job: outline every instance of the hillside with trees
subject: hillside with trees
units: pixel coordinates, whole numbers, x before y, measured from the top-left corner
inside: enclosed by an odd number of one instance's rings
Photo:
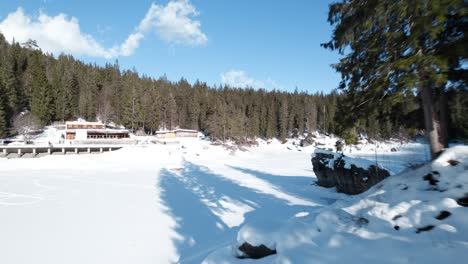
[[[0,34],[0,137],[14,134],[13,124],[16,116],[25,111],[29,111],[44,125],[57,121],[73,120],[80,117],[89,120],[113,121],[135,131],[139,130],[151,134],[160,129],[173,129],[178,127],[203,131],[213,139],[243,141],[254,137],[283,139],[310,131],[320,130],[325,133],[336,133],[344,137],[351,143],[355,140],[358,133],[365,133],[374,138],[386,138],[397,135],[411,135],[423,128],[421,112],[417,95],[402,97],[395,104],[383,104],[371,111],[365,111],[366,115],[360,119],[359,127],[348,128],[346,121],[350,116],[350,111],[353,107],[352,94],[333,92],[329,94],[301,92],[268,91],[264,89],[244,89],[221,86],[211,87],[200,81],[190,84],[184,79],[174,82],[169,81],[164,76],[158,79],[138,74],[137,70],[121,70],[117,62],[103,66],[86,64],[68,55],[55,56],[43,53],[33,40],[23,43],[9,43]],[[466,137],[466,95],[466,90],[453,90],[449,98],[451,123],[455,137]]]

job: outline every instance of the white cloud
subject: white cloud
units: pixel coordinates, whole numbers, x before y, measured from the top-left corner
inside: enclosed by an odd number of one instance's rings
[[[145,38],[145,34],[153,30],[164,40],[171,44],[192,45],[199,45],[207,42],[207,37],[201,30],[201,23],[191,18],[199,15],[194,6],[190,4],[189,0],[175,0],[170,2],[165,6],[160,6],[152,4],[146,15],[140,23],[133,33],[131,33],[123,43],[114,46],[110,48],[106,48],[101,44],[92,36],[81,31],[78,19],[74,17],[70,17],[62,13],[55,16],[50,16],[40,11],[39,16],[33,17],[26,15],[20,6],[15,12],[10,13],[4,20],[0,22],[0,32],[10,41],[14,38],[17,42],[22,43],[30,39],[36,40],[38,45],[42,50],[56,54],[63,53],[72,54],[78,56],[84,55],[94,57],[112,58],[120,56],[131,56],[139,46],[141,40]]]
[[[195,45],[205,44],[208,39],[201,29],[201,23],[193,18],[199,16],[199,14],[195,7],[187,0],[178,0],[169,2],[166,6],[160,6],[153,3],[144,18],[140,23],[137,30],[141,32],[148,32],[155,28],[157,33],[165,41],[172,44]]]
[[[75,55],[86,55],[98,57],[104,57],[108,58],[113,56],[112,52],[104,48],[90,35],[81,32],[78,20],[73,17],[69,18],[64,14],[60,14],[56,16],[49,16],[41,11],[37,18],[33,19],[25,14],[22,8],[18,8],[15,12],[9,14],[0,24],[0,30],[8,40],[14,39],[18,42],[22,43],[30,39],[36,40],[39,46],[45,51],[55,53],[71,53]]]
[[[230,87],[239,88],[248,88],[246,87],[255,88],[281,89],[284,87],[274,80],[268,77],[266,81],[259,80],[249,77],[244,71],[240,70],[231,70],[221,74],[221,83]]]
[[[256,80],[248,76],[244,71],[240,70],[231,70],[229,71],[221,74],[221,80],[222,84],[224,84],[230,87],[239,88],[244,88],[248,87],[257,88],[262,88],[266,85],[261,81]]]
[[[140,40],[144,38],[144,36],[142,33],[138,32],[132,34],[131,33],[123,44],[122,43],[117,53],[123,56],[129,56],[133,54],[134,50],[136,50],[136,48],[138,48]]]

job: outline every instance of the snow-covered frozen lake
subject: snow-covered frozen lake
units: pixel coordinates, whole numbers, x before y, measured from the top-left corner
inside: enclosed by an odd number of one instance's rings
[[[255,218],[268,217],[287,210],[293,214],[327,201],[316,195],[307,194],[307,187],[314,181],[308,153],[296,151],[286,160],[277,147],[265,148],[262,153],[239,152],[234,156],[220,147],[214,147],[205,142],[195,141],[180,145],[130,147],[112,153],[54,156],[32,159],[0,159],[0,263],[166,263],[182,261],[186,258],[199,263],[206,255],[206,250],[218,246],[232,236],[247,217]],[[268,173],[277,171],[281,176]]]
[[[176,263],[200,263],[210,254],[235,242],[238,230],[246,223],[255,223],[276,228],[286,222],[305,217],[323,207],[347,198],[331,189],[326,189],[311,184],[316,180],[309,160],[313,147],[299,148],[274,142],[270,144],[263,142],[247,151],[232,151],[197,140],[187,140],[178,145],[155,145],[128,147],[118,151],[101,154],[56,155],[33,159],[0,159],[0,263]],[[305,237],[297,236],[298,242],[308,242]],[[290,263],[279,257],[274,263]]]

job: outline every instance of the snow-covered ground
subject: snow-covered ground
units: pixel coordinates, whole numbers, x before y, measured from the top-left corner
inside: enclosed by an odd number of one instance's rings
[[[468,257],[467,209],[459,206],[452,199],[468,190],[466,169],[468,165],[466,148],[461,148],[455,156],[462,162],[455,181],[460,187],[444,184],[445,177],[439,181],[449,192],[427,191],[426,181],[421,178],[428,168],[424,167],[405,175],[393,176],[377,188],[358,196],[349,196],[311,184],[316,180],[310,162],[310,155],[314,150],[313,146],[302,148],[291,143],[282,144],[274,140],[270,142],[260,141],[259,145],[236,151],[195,139],[181,139],[180,144],[132,146],[110,153],[51,156],[33,159],[0,159],[0,263],[239,263],[340,263],[356,260],[375,262],[404,263],[426,260],[435,263],[442,260],[453,262]],[[257,261],[241,260],[234,257],[237,245],[244,240],[252,240],[276,246],[278,254]],[[433,218],[441,210],[449,210],[453,215],[442,222]],[[412,154],[404,151],[405,146],[400,146],[397,152],[388,151],[388,156],[406,155],[408,160]],[[429,224],[436,225],[434,230],[417,234],[414,229]],[[371,151],[362,148],[350,150],[352,155],[371,155]],[[443,177],[448,168],[442,160],[439,169]],[[359,217],[366,218],[370,223],[363,223]],[[404,167],[399,165],[393,167],[397,171]],[[399,224],[399,232],[393,228]]]
[[[331,205],[308,209],[281,222],[275,218],[262,222],[246,222],[238,233],[234,242],[210,254],[202,263],[244,263],[244,260],[235,258],[235,254],[240,254],[237,248],[245,242],[258,246],[262,244],[277,250],[278,254],[258,260],[251,263],[465,263],[468,258],[468,208],[458,205],[457,200],[463,197],[468,200],[468,146],[459,146],[450,149],[433,163],[411,171],[390,177],[363,194],[343,197]],[[431,185],[427,177],[429,173],[437,181],[436,185]]]
[[[177,250],[172,241],[181,237],[175,232],[176,220],[166,213],[168,209],[161,199],[161,190],[158,186],[160,179],[159,175],[161,168],[179,166],[180,159],[171,159],[167,149],[129,148],[116,152],[92,155],[49,156],[35,159],[0,159],[0,263],[149,263],[156,260],[166,263],[177,260]]]

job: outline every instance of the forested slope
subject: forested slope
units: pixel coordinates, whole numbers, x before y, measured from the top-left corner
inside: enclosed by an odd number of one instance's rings
[[[55,56],[43,53],[33,40],[26,43],[9,43],[0,33],[0,136],[14,135],[13,122],[18,114],[27,110],[36,115],[43,125],[56,121],[75,119],[79,117],[90,120],[112,121],[135,130],[143,130],[148,134],[160,129],[171,129],[178,127],[204,131],[213,138],[241,141],[252,137],[273,138],[284,138],[309,131],[320,130],[327,133],[335,133],[353,138],[357,133],[365,131],[373,137],[388,137],[403,130],[410,132],[422,128],[421,115],[416,96],[406,98],[400,107],[381,107],[350,132],[349,126],[340,121],[348,114],[345,95],[335,92],[329,94],[301,92],[267,91],[263,89],[242,89],[223,86],[211,87],[200,81],[190,84],[184,79],[174,82],[167,80],[164,76],[158,79],[138,74],[136,70],[121,70],[117,62],[103,66],[86,64],[68,55]],[[451,97],[453,111],[452,126],[463,129],[463,110],[466,106],[466,91],[461,90]]]

